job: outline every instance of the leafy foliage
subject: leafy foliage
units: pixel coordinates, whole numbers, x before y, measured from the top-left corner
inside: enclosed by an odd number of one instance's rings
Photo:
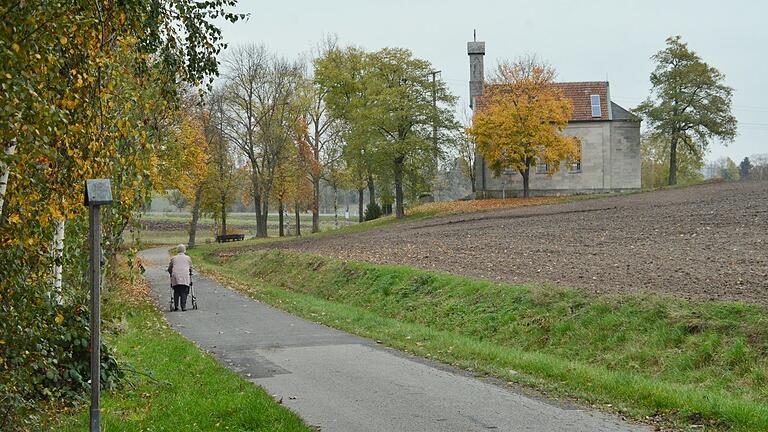
[[[164,0],[149,2],[134,0],[89,2],[52,0],[43,2],[8,2],[0,7],[0,138],[0,176],[8,178],[7,189],[0,189],[0,335],[0,387],[6,393],[0,396],[0,430],[21,429],[32,404],[40,398],[68,398],[82,391],[88,370],[82,370],[83,337],[89,333],[83,305],[86,291],[85,209],[82,205],[83,178],[112,178],[114,204],[103,210],[104,252],[110,262],[122,244],[123,231],[132,223],[133,212],[144,203],[153,189],[162,189],[164,167],[174,146],[168,146],[177,123],[178,81],[195,85],[217,71],[216,55],[222,47],[220,32],[209,20],[220,17],[234,21],[237,17],[226,10],[235,1],[217,0],[201,3],[190,0]],[[54,224],[67,221],[63,256],[50,254]],[[55,263],[63,265],[63,300],[61,304],[52,295],[51,269]],[[112,369],[106,368],[101,380],[109,380]]]
[[[712,140],[718,139],[727,144],[735,138],[737,121],[731,112],[733,89],[723,83],[725,77],[720,71],[705,62],[683,42],[680,35],[666,39],[667,47],[655,54],[652,58],[656,63],[656,69],[651,73],[652,95],[634,110],[642,116],[655,135],[669,140],[669,172],[668,185],[677,184],[678,151],[689,154],[694,160],[702,161]]]
[[[413,57],[409,50],[397,48],[387,48],[371,53],[351,48],[331,50],[315,61],[315,78],[321,87],[328,89],[325,101],[332,116],[342,120],[345,126],[344,136],[350,146],[345,152],[346,159],[352,163],[353,177],[358,185],[374,174],[389,179],[394,187],[397,218],[404,217],[405,186],[410,183],[410,190],[415,196],[434,175],[442,149],[432,138],[433,126],[442,134],[455,128],[452,110],[456,100],[443,80],[432,80],[433,66],[427,61]]]
[[[641,183],[643,188],[650,189],[661,187],[668,183],[669,173],[670,141],[667,137],[652,134],[641,136]],[[695,183],[704,180],[700,170],[704,167],[703,161],[688,153],[679,153],[677,163],[677,171],[678,183],[683,185]]]
[[[732,181],[740,179],[740,173],[739,168],[733,160],[727,157],[720,169],[719,175],[725,180]]]

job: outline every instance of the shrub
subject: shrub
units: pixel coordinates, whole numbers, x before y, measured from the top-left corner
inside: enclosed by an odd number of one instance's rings
[[[65,240],[65,254],[62,261],[64,267],[62,293],[65,301],[60,305],[52,293],[50,275],[53,259],[44,247],[45,241],[38,249],[19,243],[0,248],[0,339],[0,431],[38,430],[41,421],[39,403],[48,401],[64,405],[75,405],[85,399],[90,388],[90,330],[89,326],[90,312],[87,306],[87,254],[78,247],[82,237],[74,235],[83,227],[74,221],[69,227],[71,236]],[[102,344],[102,384],[105,389],[113,388],[120,380],[122,374],[108,347]],[[34,238],[44,238],[37,225],[31,221],[26,225]],[[103,321],[108,320],[109,316],[103,315]]]
[[[50,401],[72,405],[86,400],[90,387],[90,358],[89,345],[90,341],[89,310],[80,303],[61,306],[45,297],[36,298],[34,310],[23,308],[5,309],[6,318],[0,326],[3,331],[0,349],[0,430],[9,431],[34,429],[40,422],[38,401]],[[123,374],[109,348],[102,343],[102,373],[101,377],[102,387],[106,390],[115,388],[122,379]]]
[[[368,221],[380,218],[382,215],[382,210],[380,206],[376,203],[369,203],[366,208],[364,217],[365,221]]]

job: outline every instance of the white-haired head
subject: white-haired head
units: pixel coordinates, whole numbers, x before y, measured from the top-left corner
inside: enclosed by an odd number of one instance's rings
[[[186,246],[183,244],[179,244],[177,247],[177,252],[180,253],[185,253],[186,251]]]

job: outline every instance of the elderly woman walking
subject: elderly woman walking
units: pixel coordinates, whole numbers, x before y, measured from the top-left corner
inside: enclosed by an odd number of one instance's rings
[[[185,254],[186,250],[186,246],[180,243],[177,247],[177,254],[170,259],[168,270],[170,275],[171,285],[173,289],[173,295],[174,311],[178,311],[179,299],[181,300],[181,310],[185,312],[187,297],[190,291],[192,268],[192,261],[190,257]]]

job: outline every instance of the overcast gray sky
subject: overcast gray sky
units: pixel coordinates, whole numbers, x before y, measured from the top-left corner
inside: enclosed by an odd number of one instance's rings
[[[272,1],[240,0],[237,11],[250,13],[249,21],[223,25],[224,40],[233,45],[252,42],[265,44],[268,48],[286,57],[293,57],[307,51],[325,35],[336,34],[343,45],[352,44],[371,50],[395,46],[411,49],[416,56],[430,61],[465,104],[467,99],[469,70],[466,42],[472,40],[472,31],[476,28],[478,41],[486,41],[486,72],[500,59],[534,52],[558,69],[558,79],[562,81],[610,81],[612,100],[626,108],[633,108],[646,97],[650,86],[648,78],[653,66],[649,57],[664,47],[664,40],[671,35],[680,35],[701,57],[726,75],[726,83],[735,89],[733,104],[734,113],[739,121],[738,138],[727,147],[715,143],[707,159],[729,156],[736,161],[755,153],[768,153],[768,23],[768,2],[739,0],[723,1],[627,0],[548,1],[360,0],[294,0]]]

